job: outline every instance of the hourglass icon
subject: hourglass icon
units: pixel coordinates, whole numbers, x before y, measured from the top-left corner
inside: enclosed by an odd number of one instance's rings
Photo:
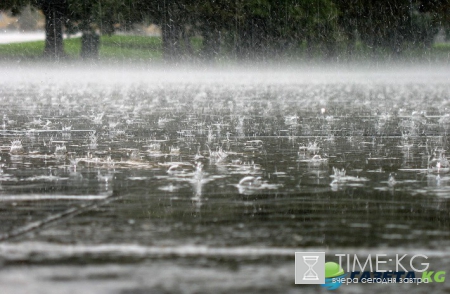
[[[303,280],[319,280],[319,276],[318,275],[313,269],[314,265],[318,262],[319,256],[303,256],[303,260],[306,265],[308,266],[308,270],[304,273],[303,278]]]

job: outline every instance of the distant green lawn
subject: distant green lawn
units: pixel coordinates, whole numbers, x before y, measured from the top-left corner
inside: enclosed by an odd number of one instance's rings
[[[99,55],[100,58],[111,59],[137,59],[135,60],[144,59],[162,59],[162,41],[160,37],[134,36],[125,36],[113,35],[111,36],[102,36],[101,41],[101,45]]]
[[[99,56],[101,60],[131,61],[154,60],[162,60],[162,41],[160,37],[137,36],[123,35],[113,35],[111,36],[102,36]],[[38,41],[34,42],[30,42],[6,44],[0,44],[0,59],[15,60],[39,60],[42,56],[44,45],[44,41]],[[404,56],[413,58],[444,61],[448,63],[450,59],[450,43],[442,44],[435,44],[431,50],[421,51],[420,49],[404,52]],[[80,59],[81,42],[81,38],[71,38],[64,40],[64,50],[70,59]],[[195,37],[191,39],[191,45],[195,56],[199,56],[202,45],[202,38]],[[365,52],[368,48],[358,47],[352,59],[358,60],[362,60],[371,54]],[[306,56],[303,48],[300,47],[291,53],[293,57],[299,57]],[[344,52],[341,57],[346,57]]]
[[[162,55],[162,43],[161,38],[157,37],[135,36],[126,36],[114,35],[112,36],[102,36],[99,56],[102,59],[117,59],[148,60],[161,59]],[[44,48],[44,41],[29,42],[6,44],[0,44],[0,58],[13,59],[39,59],[42,55]],[[75,59],[79,58],[81,47],[81,38],[64,39],[64,50],[69,57]]]

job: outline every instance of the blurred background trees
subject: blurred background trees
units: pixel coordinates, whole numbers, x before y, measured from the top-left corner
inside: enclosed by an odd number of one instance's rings
[[[82,32],[82,55],[88,57],[96,57],[99,46],[99,35],[104,34],[110,35],[117,31],[128,31],[140,23],[155,24],[160,27],[164,58],[169,61],[195,56],[212,61],[227,55],[238,59],[260,60],[276,58],[280,56],[291,56],[302,55],[310,58],[317,56],[327,59],[334,59],[344,53],[349,59],[357,48],[362,48],[372,57],[384,52],[393,56],[400,55],[410,48],[425,49],[430,47],[438,31],[448,31],[450,27],[450,0],[394,0],[390,1],[362,0],[207,0],[203,1],[185,0],[101,0],[94,1],[83,0],[3,0],[0,4],[1,10],[10,10],[12,14],[26,13],[25,6],[30,5],[42,11],[46,19],[46,44],[44,52],[47,56],[59,57],[64,55],[62,36],[63,26],[68,33]],[[201,40],[200,51],[194,54],[192,37],[197,37]]]

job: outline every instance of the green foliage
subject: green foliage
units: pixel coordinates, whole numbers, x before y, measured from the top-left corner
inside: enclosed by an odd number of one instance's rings
[[[302,51],[306,55],[332,57],[339,51],[347,51],[349,55],[361,43],[369,55],[376,55],[380,52],[391,52],[388,54],[399,54],[418,47],[424,49],[429,48],[438,29],[450,30],[450,0],[395,0],[389,1],[367,0],[207,0],[203,1],[185,0],[67,0],[68,6],[65,25],[68,32],[73,33],[79,31],[86,32],[99,31],[103,34],[111,35],[117,30],[125,31],[130,29],[137,23],[155,23],[160,25],[163,31],[162,44],[156,45],[147,44],[149,50],[163,50],[167,56],[183,56],[200,54],[206,58],[215,58],[224,54],[245,58],[262,58]],[[0,9],[13,9],[16,13],[22,8],[30,4],[38,7],[43,3],[60,0],[2,0],[0,4]],[[191,43],[193,36],[201,36],[203,42]],[[128,47],[120,50],[141,50],[141,48]]]
[[[23,8],[28,5],[33,3],[33,1],[29,0],[4,0],[0,1],[0,10],[4,10],[8,11],[9,10],[11,11],[13,15],[18,15]]]
[[[138,23],[144,21],[154,21],[162,14],[158,9],[161,5],[156,1],[132,0],[100,0],[96,1],[82,0],[68,0],[68,26],[71,32],[97,30],[104,34],[112,34],[118,28],[121,30],[128,30],[132,27],[134,23]]]

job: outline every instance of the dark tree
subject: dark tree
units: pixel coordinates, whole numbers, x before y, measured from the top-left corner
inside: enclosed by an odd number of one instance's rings
[[[45,18],[45,26],[46,36],[44,54],[45,56],[53,58],[60,58],[64,56],[63,39],[63,27],[67,11],[67,0],[2,0],[0,3],[0,9],[11,9],[12,13],[16,15],[27,5],[32,5],[43,11]]]
[[[165,60],[175,61],[187,55],[193,54],[190,38],[195,34],[202,36],[201,56],[206,59],[215,59],[222,54],[230,54],[242,59],[263,59],[280,55],[298,54],[299,49],[306,51],[308,56],[335,57],[343,48],[347,48],[350,56],[357,43],[368,49],[375,55],[383,51],[397,56],[409,48],[427,49],[431,47],[434,36],[439,28],[450,30],[450,0],[394,0],[390,1],[364,0],[209,0],[202,1],[187,0],[4,0],[0,2],[0,9],[10,9],[16,14],[25,6],[30,4],[42,10],[46,18],[46,32],[45,55],[57,58],[64,56],[62,36],[63,25],[70,32],[83,31],[82,46],[82,56],[97,56],[99,45],[99,37],[96,33],[111,34],[117,29],[126,30],[143,21],[160,25],[162,30],[163,52]]]
[[[339,24],[349,41],[348,42],[353,46],[357,36],[365,46],[372,48],[374,55],[378,52],[385,52],[394,55],[399,55],[406,49],[410,47],[423,49],[431,46],[433,38],[438,29],[438,14],[431,12],[437,7],[436,3],[442,3],[443,1],[434,0],[430,1],[422,1],[428,4],[424,6],[419,1],[411,0],[400,0],[384,1],[370,0],[366,1],[358,0],[334,0],[340,11]]]
[[[68,5],[67,0],[39,0],[38,3],[39,8],[41,9],[45,17],[45,26],[46,38],[45,42],[44,55],[53,58],[60,58],[65,56],[64,52],[63,41],[63,27],[66,17]]]
[[[33,4],[33,1],[27,0],[3,0],[1,1],[0,2],[0,10],[6,10],[4,11],[10,10],[13,15],[18,15],[23,8],[28,5]]]

